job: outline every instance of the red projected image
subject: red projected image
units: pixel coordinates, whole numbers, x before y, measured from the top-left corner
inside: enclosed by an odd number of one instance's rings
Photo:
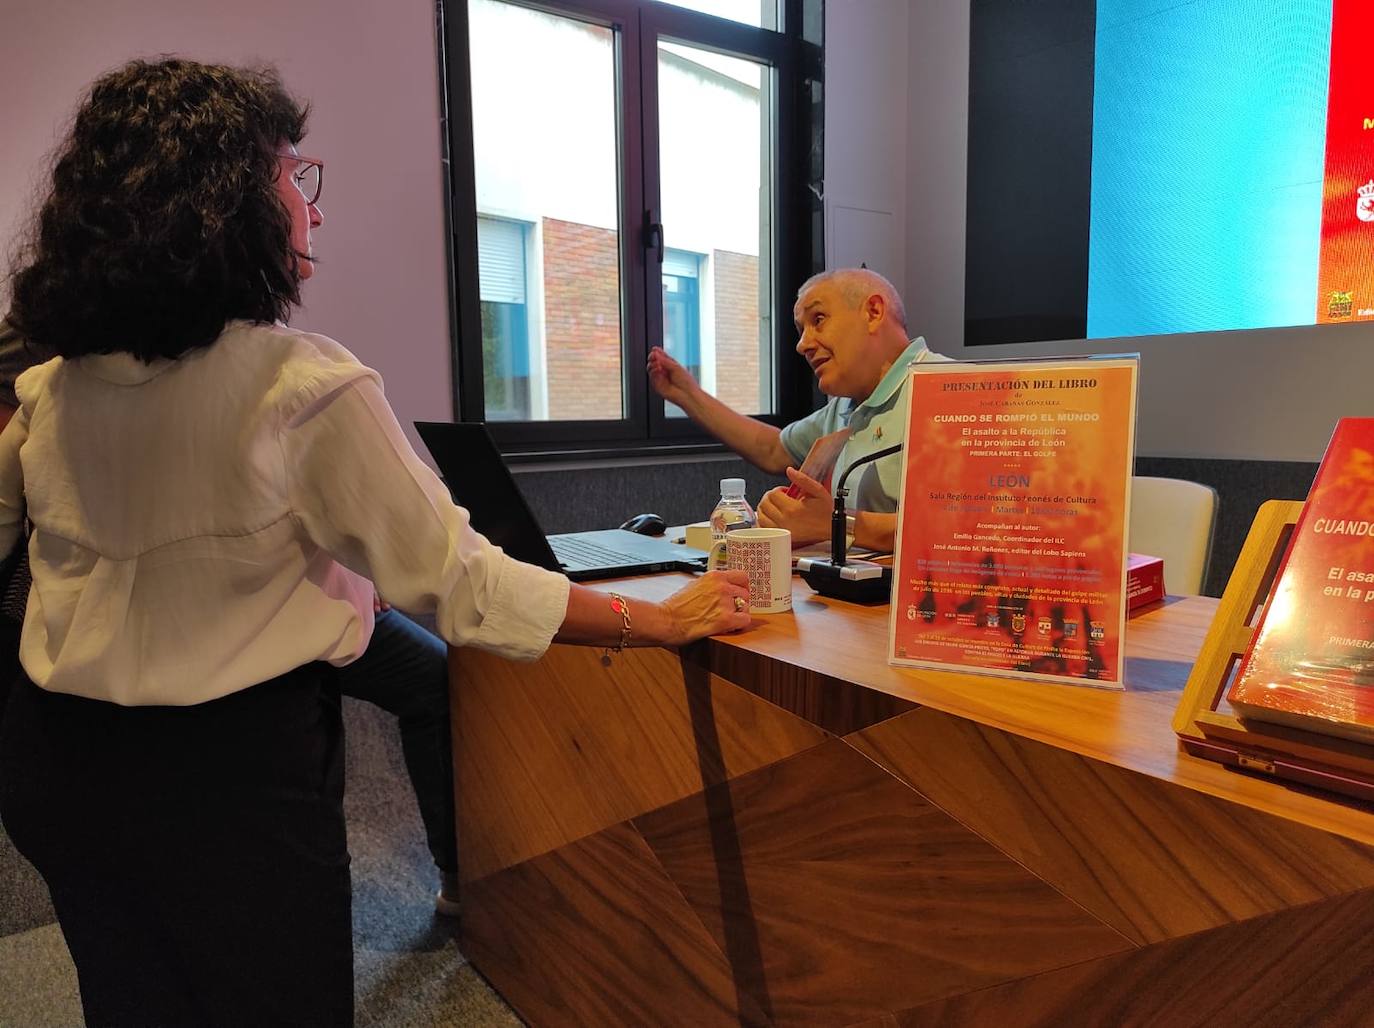
[[[1368,58],[1368,0],[1334,0],[1333,9],[1331,59],[1320,254],[1315,317],[1318,323],[1374,319],[1374,62]]]

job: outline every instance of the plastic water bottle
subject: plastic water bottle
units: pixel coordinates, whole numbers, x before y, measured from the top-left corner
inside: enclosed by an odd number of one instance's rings
[[[713,544],[723,541],[727,533],[734,530],[754,527],[757,521],[755,513],[745,498],[745,480],[741,478],[727,478],[720,481],[721,498],[710,517]]]

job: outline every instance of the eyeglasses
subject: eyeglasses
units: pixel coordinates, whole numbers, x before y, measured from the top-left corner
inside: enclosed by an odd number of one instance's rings
[[[296,161],[301,167],[291,175],[293,182],[304,196],[308,204],[312,205],[318,202],[322,189],[322,181],[323,161],[291,153],[279,153],[278,156]]]

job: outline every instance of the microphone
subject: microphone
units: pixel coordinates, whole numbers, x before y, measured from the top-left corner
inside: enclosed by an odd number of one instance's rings
[[[819,594],[853,602],[868,603],[886,602],[890,597],[892,568],[867,561],[850,561],[847,556],[846,480],[853,471],[863,465],[900,452],[904,446],[900,443],[858,458],[846,468],[837,481],[831,529],[831,557],[829,561],[813,558],[802,558],[797,561],[797,567],[804,581]]]
[[[850,464],[843,472],[837,482],[835,493],[834,509],[832,514],[831,563],[837,567],[845,567],[847,562],[847,525],[846,506],[847,490],[844,485],[850,474],[860,466],[897,453],[903,448],[903,444],[899,443],[859,458]]]

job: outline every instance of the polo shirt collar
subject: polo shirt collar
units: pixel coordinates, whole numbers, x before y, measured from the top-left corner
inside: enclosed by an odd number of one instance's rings
[[[910,342],[908,346],[894,362],[871,393],[862,403],[852,405],[852,409],[856,410],[865,407],[879,407],[887,403],[906,380],[909,366],[912,362],[919,360],[927,350],[923,337],[918,336]]]

